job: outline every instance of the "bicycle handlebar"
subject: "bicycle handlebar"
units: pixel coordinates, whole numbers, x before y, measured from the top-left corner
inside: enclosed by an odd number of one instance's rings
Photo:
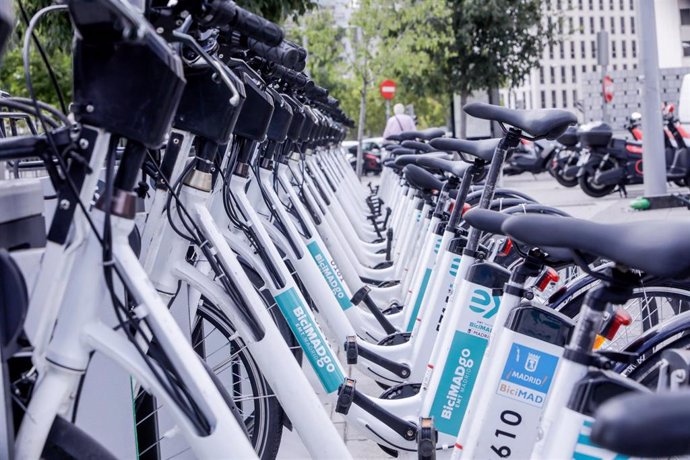
[[[278,45],[271,47],[257,40],[251,38],[247,40],[247,45],[251,51],[268,61],[285,67],[289,69],[296,70],[300,63],[300,54],[298,50],[287,42],[283,41]]]
[[[326,100],[329,94],[328,90],[318,85],[314,85],[314,87],[306,90],[307,96],[315,100]]]
[[[240,32],[248,37],[271,46],[276,46],[280,44],[284,36],[282,29],[277,25],[236,5],[232,0],[210,0],[206,2],[207,12],[202,19],[203,24],[207,26],[220,27],[228,27]]]
[[[270,68],[269,75],[270,77],[282,80],[290,86],[296,89],[303,89],[307,91],[314,86],[313,81],[303,73],[296,72],[280,65],[275,65]]]
[[[30,135],[28,136],[20,136],[0,139],[0,161],[9,161],[26,159],[40,156],[41,152],[45,150],[48,146],[45,136],[42,135],[38,136]]]

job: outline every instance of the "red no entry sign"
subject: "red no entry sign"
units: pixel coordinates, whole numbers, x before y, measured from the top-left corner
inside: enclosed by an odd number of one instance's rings
[[[380,85],[380,93],[383,98],[388,100],[392,100],[394,98],[396,89],[396,84],[391,80],[384,80]]]
[[[603,77],[602,86],[604,99],[606,103],[611,103],[613,99],[614,95],[614,84],[612,78],[607,75]]]

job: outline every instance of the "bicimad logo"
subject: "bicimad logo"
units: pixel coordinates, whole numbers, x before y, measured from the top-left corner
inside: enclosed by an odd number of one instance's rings
[[[476,288],[471,296],[470,310],[476,313],[483,313],[483,318],[489,319],[497,313],[500,303],[500,299],[491,295],[487,290]]]

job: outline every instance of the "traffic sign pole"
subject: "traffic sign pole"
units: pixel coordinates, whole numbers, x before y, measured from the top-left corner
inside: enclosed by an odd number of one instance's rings
[[[645,197],[661,196],[667,194],[666,169],[664,150],[663,126],[659,111],[661,106],[659,75],[659,68],[654,0],[639,0],[637,9],[639,22],[638,35],[638,42],[640,46],[640,67],[642,71],[642,117],[643,141],[644,181]]]
[[[606,79],[610,79],[607,75],[607,68],[609,61],[609,41],[608,32],[601,30],[597,34],[597,62],[601,68],[602,100],[602,121],[609,124],[609,122],[606,92]]]

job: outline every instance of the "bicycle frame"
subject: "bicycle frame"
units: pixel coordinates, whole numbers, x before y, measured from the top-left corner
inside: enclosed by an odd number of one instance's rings
[[[154,226],[162,229],[150,243],[145,264],[160,294],[170,299],[178,281],[182,281],[198,292],[192,296],[189,303],[190,319],[196,315],[195,308],[201,296],[210,299],[233,324],[273,390],[307,448],[314,457],[330,457],[347,458],[349,454],[316,395],[309,387],[309,383],[289,349],[276,325],[230,247],[221,229],[231,224],[221,220],[219,226],[208,210],[214,198],[210,192],[183,185],[181,193],[181,199],[195,221],[199,223],[205,239],[213,248],[226,271],[241,293],[243,305],[236,305],[219,284],[210,279],[208,263],[202,260],[194,267],[185,260],[189,243],[177,234],[162,215],[152,215],[147,227]],[[263,330],[263,335],[259,338],[241,311],[247,309]],[[183,149],[178,156],[174,170],[181,171],[189,151]],[[191,146],[191,133],[175,131],[184,138],[183,146]],[[168,192],[157,189],[154,201],[163,201]],[[314,424],[321,426],[320,430],[313,430]]]
[[[60,259],[61,245],[52,243],[48,246],[35,292],[43,294],[33,297],[46,300],[45,317],[36,330],[53,333],[50,341],[44,336],[35,336],[38,345],[36,360],[41,375],[16,438],[15,451],[17,459],[39,458],[55,416],[70,406],[70,399],[88,365],[92,351],[101,352],[127,371],[141,385],[165,403],[195,454],[200,457],[213,456],[230,444],[238,456],[256,458],[253,449],[210,377],[150,282],[129,245],[128,236],[134,225],[133,220],[112,216],[114,261],[123,277],[123,281],[138,302],[137,315],[145,319],[150,331],[166,352],[171,362],[213,430],[206,436],[198,432],[144,362],[131,343],[102,322],[100,307],[106,300],[107,287],[102,272],[92,269],[103,264],[101,245],[94,234],[86,231],[85,217],[78,210],[74,216],[75,237],[67,247],[73,256],[57,265],[67,269],[60,278],[65,282],[49,282],[44,286],[41,281],[54,275],[55,266],[48,263]],[[99,171],[104,161],[111,135],[98,129],[90,164],[92,171]],[[82,195],[90,198],[96,186],[93,177],[82,186]],[[103,224],[103,213],[96,208],[90,213],[97,224]],[[95,287],[84,291],[68,287],[84,285]],[[41,315],[40,307],[32,302],[33,314]],[[48,291],[62,294],[46,298]]]

